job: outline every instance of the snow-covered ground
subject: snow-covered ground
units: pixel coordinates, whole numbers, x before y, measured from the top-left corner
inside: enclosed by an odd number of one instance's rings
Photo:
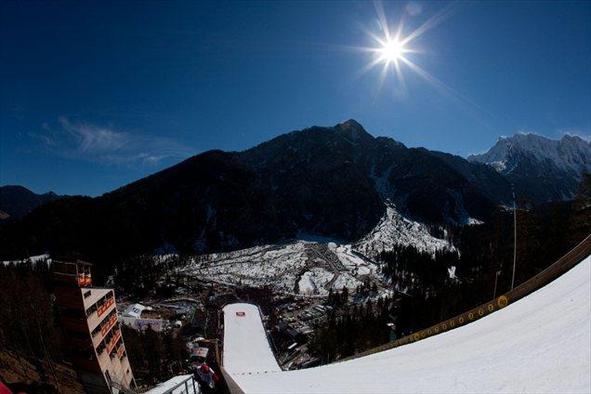
[[[227,305],[223,308],[224,318],[224,343],[223,366],[226,372],[236,376],[246,373],[259,373],[282,372],[270,347],[260,316],[258,307],[251,304],[237,303]]]
[[[218,253],[202,256],[180,270],[183,274],[229,285],[246,285],[255,287],[270,286],[277,292],[310,296],[326,296],[330,290],[340,290],[344,287],[354,289],[367,278],[380,281],[379,267],[373,260],[380,252],[391,250],[393,245],[412,245],[423,251],[433,253],[437,250],[454,248],[451,244],[445,240],[433,237],[424,225],[404,218],[397,212],[394,206],[389,205],[384,216],[373,230],[356,244],[340,244],[328,239],[315,239],[309,236],[304,240],[297,240],[287,244],[259,246],[227,253]]]
[[[25,263],[29,262],[33,264],[36,264],[40,262],[44,262],[49,265],[51,263],[51,259],[49,254],[41,254],[43,255],[31,256],[25,259],[19,260],[10,260],[2,261],[1,263],[5,265],[5,266],[11,264],[18,264]]]
[[[447,240],[437,238],[431,235],[424,224],[404,218],[392,205],[388,205],[385,216],[383,217],[375,228],[358,242],[353,245],[354,249],[366,256],[371,257],[377,256],[380,252],[392,250],[393,245],[411,245],[424,252],[428,252],[433,253],[438,250],[454,248]]]
[[[246,285],[255,287],[272,286],[276,291],[290,293],[295,292],[295,284],[301,274],[306,271],[306,249],[307,243],[301,242],[297,242],[289,244],[273,246],[269,245],[256,247],[228,253],[218,253],[205,256],[203,260],[199,261],[195,260],[180,271],[185,274],[220,283],[235,285]]]
[[[591,169],[591,144],[578,136],[565,135],[559,140],[554,140],[532,133],[519,133],[509,137],[502,137],[485,153],[469,156],[467,160],[481,162],[490,165],[498,171],[504,173],[510,172],[512,168],[507,168],[508,161],[510,162],[513,155],[518,154],[525,154],[534,158],[540,162],[551,162],[559,168],[568,171],[580,174]]]
[[[235,315],[235,311],[247,309],[245,304],[226,305],[225,312],[224,363],[226,371],[234,382],[246,393],[472,393],[476,392],[533,393],[591,393],[591,299],[590,272],[591,256],[584,261],[550,284],[501,310],[465,326],[408,345],[349,361],[309,369],[290,371],[278,371],[275,366],[256,307],[249,308],[242,321]]]
[[[293,243],[250,248],[229,253],[221,253],[209,255],[196,260],[179,271],[184,274],[219,283],[231,285],[246,285],[256,287],[271,286],[276,292],[309,296],[326,296],[331,288],[340,290],[345,286],[352,289],[361,284],[364,276],[377,274],[379,266],[354,254],[351,245],[337,245],[331,242],[327,244],[305,241],[294,241]]]
[[[466,224],[471,226],[475,225],[479,225],[484,223],[484,222],[478,219],[469,217]]]
[[[335,277],[335,274],[330,272],[323,268],[315,267],[304,273],[298,280],[298,288],[300,294],[309,295],[328,295],[328,291],[325,286]]]

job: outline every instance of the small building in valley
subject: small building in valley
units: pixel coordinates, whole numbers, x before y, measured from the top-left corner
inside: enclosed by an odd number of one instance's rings
[[[139,331],[143,331],[149,328],[157,332],[162,331],[165,327],[165,320],[163,320],[161,314],[150,307],[138,303],[130,305],[121,315],[119,320],[127,326]]]

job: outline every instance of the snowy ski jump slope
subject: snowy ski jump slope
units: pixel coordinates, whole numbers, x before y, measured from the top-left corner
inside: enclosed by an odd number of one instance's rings
[[[591,257],[586,257],[583,261],[555,280],[524,298],[472,323],[408,345],[347,361],[309,369],[281,372],[269,346],[257,307],[249,304],[233,304],[224,307],[224,374],[233,393],[443,393],[508,392],[535,393],[552,392],[591,393],[591,297],[590,272]],[[245,312],[243,317],[236,315],[240,311]]]
[[[245,373],[282,372],[271,349],[265,333],[264,327],[260,318],[259,310],[257,306],[250,304],[240,303],[226,305],[223,309],[224,315],[224,345],[223,362],[226,372],[239,375]]]

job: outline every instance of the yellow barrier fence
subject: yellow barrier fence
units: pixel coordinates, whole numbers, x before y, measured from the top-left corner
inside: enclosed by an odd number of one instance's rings
[[[404,345],[424,339],[428,337],[442,333],[477,320],[502,308],[528,295],[546,285],[560,276],[582,261],[591,254],[591,235],[588,235],[583,241],[554,263],[533,277],[519,285],[512,290],[488,302],[471,309],[466,312],[444,321],[396,340],[360,353],[339,361],[348,360],[365,356]]]

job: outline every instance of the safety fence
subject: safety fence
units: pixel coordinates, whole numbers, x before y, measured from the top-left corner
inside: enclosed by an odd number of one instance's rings
[[[159,394],[197,394],[201,392],[198,384],[194,379],[193,375],[187,375],[184,379],[174,386],[169,388],[165,391],[163,391]]]
[[[591,235],[588,235],[584,240],[554,263],[528,280],[519,285],[512,290],[486,303],[480,305],[452,318],[446,320],[422,330],[413,333],[396,340],[346,358],[339,361],[344,361],[365,356],[394,348],[421,340],[450,330],[477,320],[498,310],[528,295],[546,285],[560,276],[582,261],[591,254]]]

